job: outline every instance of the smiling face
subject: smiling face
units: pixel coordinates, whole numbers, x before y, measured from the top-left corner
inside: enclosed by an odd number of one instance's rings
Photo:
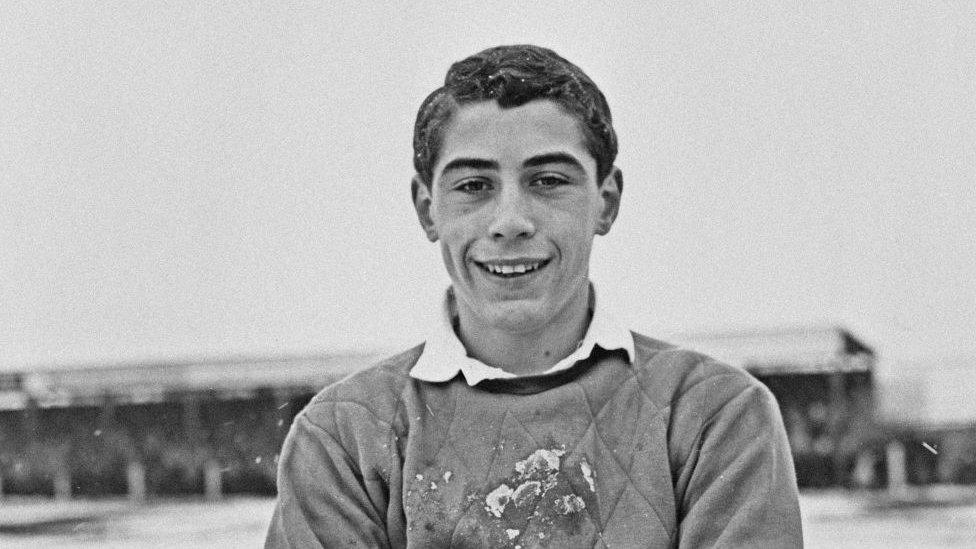
[[[588,296],[588,269],[593,236],[608,232],[617,213],[622,182],[619,170],[614,169],[600,185],[596,178],[596,162],[588,152],[577,121],[552,100],[535,100],[518,107],[503,109],[493,100],[458,106],[446,126],[429,187],[417,176],[413,182],[414,201],[421,223],[431,241],[439,241],[445,265],[452,280],[462,324],[522,334],[537,332],[554,323],[578,321],[577,315],[585,313]]]

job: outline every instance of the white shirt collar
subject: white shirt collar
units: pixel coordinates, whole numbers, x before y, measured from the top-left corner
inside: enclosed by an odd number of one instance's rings
[[[462,343],[456,335],[452,326],[453,290],[448,287],[436,323],[429,328],[423,352],[409,374],[412,378],[429,382],[445,382],[455,377],[460,370],[471,387],[486,379],[514,378],[519,376],[509,372],[486,364],[474,358],[469,357]],[[630,331],[618,324],[604,307],[599,306],[591,283],[591,292],[592,317],[585,336],[576,350],[543,373],[548,374],[568,369],[578,361],[589,357],[596,345],[607,350],[624,349],[631,364],[635,356],[633,337]]]

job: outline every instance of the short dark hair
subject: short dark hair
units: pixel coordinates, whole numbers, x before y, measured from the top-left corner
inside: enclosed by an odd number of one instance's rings
[[[552,99],[578,120],[588,151],[596,161],[598,185],[611,172],[617,153],[617,140],[608,103],[596,84],[578,67],[549,49],[532,45],[510,45],[490,48],[454,63],[447,72],[444,85],[433,92],[424,100],[418,112],[414,130],[414,167],[426,185],[430,186],[441,143],[443,128],[456,108],[463,104],[494,99],[501,108],[517,107],[536,99]]]

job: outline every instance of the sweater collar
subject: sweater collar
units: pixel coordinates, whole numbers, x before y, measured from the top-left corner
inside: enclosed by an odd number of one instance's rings
[[[453,323],[457,316],[453,289],[449,287],[446,291],[436,323],[430,326],[422,354],[408,375],[418,380],[436,383],[450,381],[460,372],[471,387],[486,379],[509,379],[519,377],[512,373],[486,364],[467,355],[466,350],[453,329]],[[590,357],[596,346],[606,350],[622,349],[627,353],[628,359],[632,364],[635,354],[633,337],[630,331],[618,324],[609,312],[596,301],[596,292],[591,282],[590,287],[590,309],[592,316],[586,334],[575,351],[541,374],[546,375],[566,370],[579,361]]]

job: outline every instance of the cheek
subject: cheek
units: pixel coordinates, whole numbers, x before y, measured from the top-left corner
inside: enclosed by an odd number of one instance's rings
[[[565,245],[573,249],[588,247],[594,235],[595,229],[595,219],[591,216],[589,211],[581,209],[579,212],[575,212],[571,215],[562,217],[556,225],[558,227],[555,237]]]
[[[441,251],[442,259],[449,270],[454,263],[454,259],[450,248],[446,241],[442,239],[441,242]]]
[[[462,211],[458,208],[453,208],[439,212],[438,234],[442,245],[451,249],[452,253],[456,254],[464,250],[473,242],[477,240],[484,226],[482,217],[477,210]]]
[[[444,258],[454,263],[461,262],[471,239],[462,224],[447,224],[441,228],[440,239],[441,247]]]
[[[575,270],[581,268],[585,268],[589,263],[592,247],[593,233],[586,230],[578,229],[574,231],[568,231],[561,236],[558,241],[562,260],[568,270]]]
[[[456,233],[478,221],[480,209],[474,204],[458,201],[441,200],[432,207],[432,216],[435,218],[441,232],[448,233]]]
[[[574,232],[578,233],[593,229],[594,225],[600,214],[597,196],[572,196],[558,202],[555,207],[547,209],[550,224],[562,233]]]

